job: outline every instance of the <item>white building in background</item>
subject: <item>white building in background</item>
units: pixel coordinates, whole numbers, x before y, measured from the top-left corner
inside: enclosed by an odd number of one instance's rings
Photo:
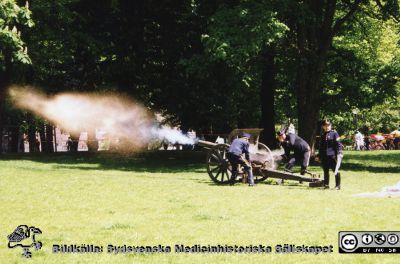
[[[53,142],[55,142],[55,152],[65,152],[69,150],[67,144],[70,134],[61,130],[60,128],[55,128],[55,133],[53,136]],[[96,139],[99,144],[99,150],[108,150],[110,143],[108,138],[107,140],[106,132],[100,129],[96,129]],[[78,151],[87,151],[88,149],[87,143],[88,139],[88,132],[81,132],[79,138],[78,147]],[[27,136],[25,134],[24,148],[25,152],[29,152],[29,144],[27,140]],[[38,132],[36,138],[40,143],[40,136]]]

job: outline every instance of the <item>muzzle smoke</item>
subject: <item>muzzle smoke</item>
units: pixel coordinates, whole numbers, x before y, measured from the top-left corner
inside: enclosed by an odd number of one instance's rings
[[[76,133],[98,129],[105,131],[110,138],[115,138],[122,139],[129,142],[131,147],[138,148],[144,147],[152,140],[156,139],[166,141],[173,144],[194,144],[194,139],[188,137],[177,130],[165,127],[161,127],[157,122],[154,115],[140,103],[115,95],[107,95],[76,93],[64,93],[49,97],[36,91],[31,88],[12,87],[9,91],[11,97],[17,107],[31,111],[40,116],[52,122],[58,126],[71,133]]]
[[[281,161],[281,155],[285,154],[283,149],[277,149],[273,150],[269,153],[266,150],[262,149],[258,149],[255,147],[250,147],[249,151],[250,153],[250,159],[257,164],[263,164],[266,162],[268,162],[270,168],[272,169],[276,169]],[[269,155],[272,154],[272,161],[271,159],[271,155]]]

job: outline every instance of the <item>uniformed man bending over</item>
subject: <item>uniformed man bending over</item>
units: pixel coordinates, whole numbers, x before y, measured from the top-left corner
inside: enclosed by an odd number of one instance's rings
[[[249,142],[250,134],[244,132],[240,137],[234,140],[230,146],[227,155],[228,159],[232,166],[232,175],[230,181],[231,186],[235,183],[238,172],[238,165],[240,164],[248,174],[248,180],[249,186],[254,186],[254,181],[249,152]],[[242,157],[244,153],[245,157]]]
[[[277,133],[278,135],[278,139],[285,151],[285,158],[290,158],[289,162],[286,164],[285,169],[286,171],[291,172],[296,162],[299,162],[301,165],[301,175],[304,175],[309,164],[310,154],[311,153],[309,145],[305,140],[298,136],[292,133],[287,134],[281,131]],[[290,157],[290,154],[293,149],[294,155]]]

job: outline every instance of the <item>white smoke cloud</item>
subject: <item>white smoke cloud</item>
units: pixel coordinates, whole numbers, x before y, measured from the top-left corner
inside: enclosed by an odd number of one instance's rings
[[[281,156],[285,154],[285,152],[283,148],[279,148],[281,149],[276,149],[271,151],[273,156]]]
[[[400,180],[396,185],[387,187],[383,187],[380,192],[367,192],[353,195],[353,196],[358,197],[400,197]]]
[[[153,137],[161,140],[165,140],[173,144],[177,144],[175,143],[186,145],[191,145],[195,144],[195,139],[182,134],[182,132],[172,128],[166,127],[162,127],[160,128],[153,128],[152,131]]]
[[[107,133],[109,137],[123,139],[129,141],[132,147],[140,148],[145,146],[150,140],[157,139],[167,141],[171,143],[188,144],[194,144],[194,139],[183,134],[179,131],[171,128],[160,127],[155,118],[154,114],[139,103],[117,95],[109,94],[106,95],[82,93],[64,93],[49,97],[38,92],[31,88],[12,87],[9,91],[10,96],[18,107],[31,111],[48,120],[67,131],[77,133],[87,131],[93,131],[98,128]]]

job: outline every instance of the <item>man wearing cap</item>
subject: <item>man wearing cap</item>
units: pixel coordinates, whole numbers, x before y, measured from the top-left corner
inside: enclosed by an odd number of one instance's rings
[[[289,158],[291,152],[293,149],[294,154],[286,165],[285,167],[285,171],[292,172],[292,169],[297,161],[301,164],[301,175],[304,175],[309,164],[310,154],[311,154],[309,144],[303,139],[295,134],[290,132],[287,134],[281,131],[276,134],[278,139],[285,151],[285,158]]]
[[[340,174],[338,171],[342,157],[343,157],[342,149],[342,145],[340,141],[340,137],[338,133],[332,129],[332,125],[330,121],[324,119],[322,126],[323,133],[321,136],[319,150],[319,157],[321,161],[324,173],[324,188],[327,189],[329,188],[329,170],[331,169],[335,174],[335,189],[340,191],[341,185],[341,179]]]
[[[234,140],[231,144],[227,154],[228,159],[232,166],[232,175],[230,180],[230,184],[234,186],[238,172],[238,165],[240,164],[244,169],[248,175],[249,186],[254,186],[254,179],[251,165],[250,161],[249,148],[249,144],[250,134],[246,133],[242,133],[240,137]],[[244,155],[246,157],[243,157],[243,153]]]

